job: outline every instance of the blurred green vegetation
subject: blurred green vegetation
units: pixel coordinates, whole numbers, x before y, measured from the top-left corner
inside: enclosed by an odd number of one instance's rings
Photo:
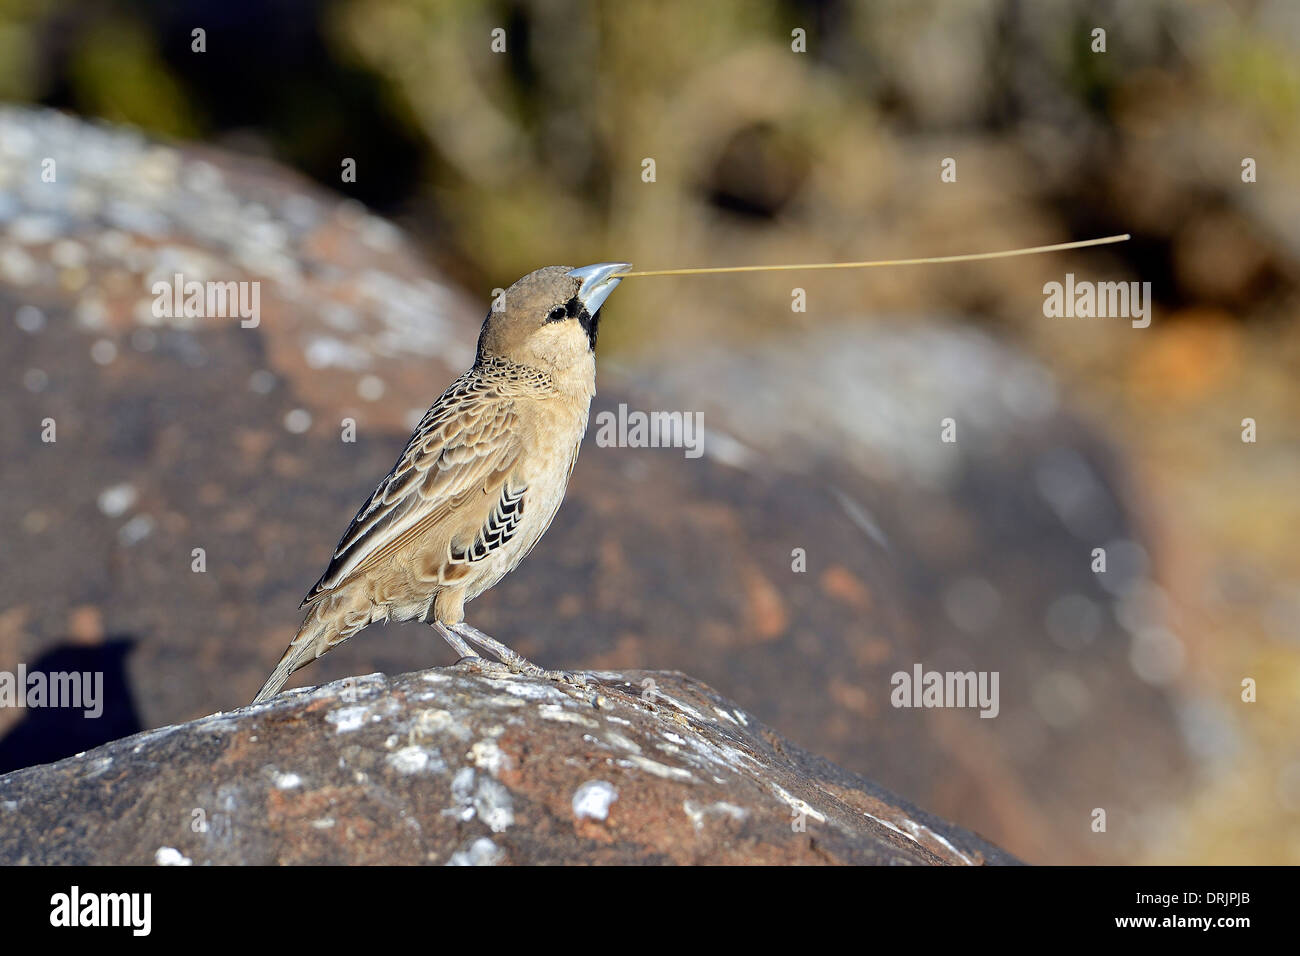
[[[205,125],[175,77],[161,59],[147,26],[132,17],[110,19],[96,33],[79,35],[70,56],[68,80],[87,113],[115,122],[138,126],[167,137],[188,138],[198,135]]]
[[[154,135],[211,141],[275,157],[403,222],[454,274],[478,287],[497,285],[542,263],[631,258],[646,266],[938,253],[1132,230],[1140,240],[1107,253],[1108,260],[1153,280],[1164,304],[1235,306],[1295,295],[1295,272],[1262,247],[1244,274],[1204,283],[1180,264],[1197,209],[1217,203],[1264,245],[1295,243],[1295,227],[1257,202],[1251,223],[1240,201],[1227,201],[1241,153],[1266,152],[1260,192],[1298,183],[1295,116],[1300,115],[1300,31],[1292,3],[1017,3],[1010,0],[779,3],[735,0],[611,4],[530,0],[227,0],[0,1],[0,94],[141,127]],[[872,299],[853,294],[863,284],[827,278],[826,307],[909,308],[924,288],[932,305],[1006,324],[1008,279],[1036,267],[882,279]],[[749,326],[781,325],[753,316],[785,282],[764,278],[739,312]],[[940,186],[936,164],[950,154],[959,160],[959,183]],[[717,325],[717,302],[682,323]],[[641,308],[663,307],[665,297],[644,285]],[[357,160],[357,182],[339,179],[344,157]],[[1107,52],[1093,52],[1092,29],[1106,29]],[[790,49],[794,29],[806,31],[806,54]],[[644,159],[655,159],[657,182],[640,179]],[[194,29],[205,30],[205,52],[191,49]],[[611,329],[614,349],[638,337]],[[494,29],[504,30],[505,51],[491,47]]]

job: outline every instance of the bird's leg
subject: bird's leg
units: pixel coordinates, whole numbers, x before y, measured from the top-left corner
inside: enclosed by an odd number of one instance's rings
[[[544,679],[585,686],[587,680],[581,675],[567,672],[547,670],[529,661],[507,646],[463,621],[451,626],[451,630],[465,639],[495,655],[513,672],[526,674]]]
[[[459,656],[458,663],[466,663],[472,665],[474,669],[483,672],[494,672],[509,671],[508,665],[484,659],[479,655],[457,634],[449,626],[437,621],[429,621],[436,631],[452,648]]]
[[[451,630],[447,625],[435,620],[429,622],[438,633],[456,652],[460,658],[479,656],[463,639]]]

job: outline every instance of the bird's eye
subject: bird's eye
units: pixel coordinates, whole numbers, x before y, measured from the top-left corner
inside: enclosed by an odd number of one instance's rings
[[[557,306],[548,313],[547,320],[551,322],[562,320],[566,317],[566,310],[564,306]]]

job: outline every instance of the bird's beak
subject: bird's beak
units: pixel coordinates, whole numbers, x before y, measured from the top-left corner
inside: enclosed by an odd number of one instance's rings
[[[631,269],[631,263],[614,262],[596,264],[571,270],[568,274],[581,282],[578,297],[590,315],[595,316],[606,299],[619,284],[622,279],[615,277],[620,273]]]

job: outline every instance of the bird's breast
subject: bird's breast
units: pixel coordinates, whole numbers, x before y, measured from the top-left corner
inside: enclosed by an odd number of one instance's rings
[[[574,465],[587,425],[589,405],[569,402],[557,402],[554,406],[538,409],[525,438],[525,451],[520,460],[520,476],[528,487],[531,497],[548,489],[562,494]]]

